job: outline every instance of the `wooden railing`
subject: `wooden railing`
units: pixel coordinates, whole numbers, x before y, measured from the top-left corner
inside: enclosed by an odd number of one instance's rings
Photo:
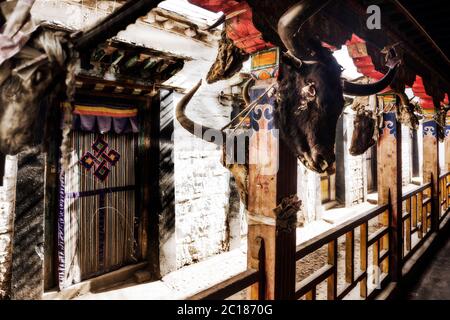
[[[389,227],[381,222],[390,220],[391,206],[387,204],[360,215],[341,225],[299,245],[296,252],[296,260],[298,261],[305,258],[325,245],[327,246],[327,264],[297,284],[295,295],[296,299],[304,298],[310,300],[317,299],[317,286],[324,281],[327,280],[327,299],[331,300],[344,298],[359,285],[359,295],[363,298],[371,298],[376,289],[369,285],[376,283],[383,287],[389,272],[388,268],[389,246]],[[338,268],[338,246],[340,237],[345,237],[345,251],[344,268]],[[355,269],[355,234],[359,234],[359,266]],[[344,273],[345,285],[342,289],[338,291],[338,279],[341,273]],[[371,247],[372,257],[369,267],[369,251]],[[381,269],[381,274],[377,273]]]
[[[315,269],[296,283],[293,298],[298,299],[314,300],[318,298],[332,300],[339,300],[347,298],[356,299],[372,299],[393,280],[394,268],[402,268],[426,241],[434,231],[432,225],[434,219],[441,222],[445,219],[450,211],[450,172],[440,176],[438,188],[439,200],[439,210],[434,209],[438,205],[433,203],[434,186],[432,177],[431,182],[417,188],[401,196],[401,214],[398,219],[401,223],[401,254],[400,264],[391,264],[396,259],[391,241],[396,238],[392,206],[390,196],[388,204],[376,207],[368,212],[364,212],[348,221],[297,246],[295,256],[295,264],[315,260],[311,255],[320,253],[325,262],[323,266],[316,267],[313,263]],[[249,269],[235,276],[191,297],[191,299],[226,299],[253,285],[258,283],[258,299],[263,300],[265,296],[265,258],[264,241],[260,238],[256,238],[259,246],[258,260],[259,270]],[[278,263],[288,263],[283,260]],[[435,219],[438,214],[440,219]]]
[[[259,266],[258,270],[254,269],[248,269],[238,274],[231,278],[221,282],[208,289],[194,295],[189,298],[191,300],[224,300],[246,289],[255,284],[258,284],[258,300],[264,300],[265,292],[265,272],[264,268],[265,262],[265,251],[263,238],[257,238],[257,244],[259,247],[257,260]]]
[[[439,201],[440,205],[439,216],[439,222],[441,223],[446,217],[449,212],[450,204],[450,171],[440,176],[439,183]]]
[[[402,216],[403,234],[403,239],[402,258],[403,262],[407,261],[429,236],[431,229],[431,218],[433,206],[432,201],[432,183],[430,182],[402,196],[402,204],[403,212]]]

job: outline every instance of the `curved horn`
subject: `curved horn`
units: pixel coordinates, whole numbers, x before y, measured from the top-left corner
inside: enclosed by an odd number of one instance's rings
[[[380,92],[389,86],[394,78],[397,72],[399,66],[399,62],[392,67],[388,71],[383,78],[376,82],[368,84],[358,84],[354,83],[344,80],[343,87],[343,92],[348,95],[359,96],[369,96]]]
[[[226,20],[226,16],[227,15],[223,14],[222,15],[219,19],[206,29],[204,30],[208,31],[212,30],[217,27],[224,23]]]
[[[190,101],[202,84],[202,80],[200,80],[178,103],[176,107],[176,117],[181,126],[189,132],[205,141],[214,143],[221,146],[225,143],[226,139],[225,135],[222,131],[204,126],[197,123],[188,118],[185,112],[186,108]],[[212,138],[222,137],[222,141],[216,141],[216,138],[212,142]]]
[[[205,31],[209,31],[217,27],[226,22],[226,20],[232,19],[233,18],[247,11],[247,9],[241,9],[227,14],[223,14],[218,20],[206,29],[205,30]]]
[[[252,86],[254,82],[254,79],[250,78],[245,84],[243,88],[243,98],[245,102],[246,106],[247,106],[251,103],[251,99],[249,94],[249,90],[250,86]]]
[[[299,57],[300,53],[296,49],[298,46],[298,40],[296,37],[305,22],[317,13],[328,4],[331,0],[316,0],[310,1],[301,1],[293,6],[284,13],[278,22],[278,27],[277,27],[280,38],[288,51]]]
[[[88,31],[84,32],[82,36],[75,41],[75,48],[79,51],[95,46],[105,41],[115,35],[120,31],[126,28],[130,24],[134,23],[138,18],[146,14],[152,9],[157,7],[162,0],[129,0],[125,4],[103,19]]]

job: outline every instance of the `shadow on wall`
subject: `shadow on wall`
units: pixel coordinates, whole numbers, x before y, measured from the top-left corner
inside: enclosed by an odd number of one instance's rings
[[[14,229],[13,252],[12,278],[11,299],[40,299],[43,293],[44,237],[44,190],[45,156],[37,147],[18,154],[18,163],[16,203]]]

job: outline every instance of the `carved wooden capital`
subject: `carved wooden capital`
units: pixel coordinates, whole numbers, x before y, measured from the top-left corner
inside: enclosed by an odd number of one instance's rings
[[[277,206],[274,210],[276,217],[276,225],[277,231],[284,232],[291,232],[296,229],[297,221],[297,212],[300,210],[301,200],[298,199],[297,195],[292,195],[282,199],[281,203]]]

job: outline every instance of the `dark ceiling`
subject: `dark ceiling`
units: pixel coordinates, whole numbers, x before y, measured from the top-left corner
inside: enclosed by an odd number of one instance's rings
[[[450,13],[450,7],[446,5],[446,1],[434,0],[336,0],[333,13],[333,6],[329,6],[332,17],[348,25],[365,40],[380,49],[391,43],[398,43],[404,50],[407,55],[404,60],[408,62],[408,68],[416,74],[421,76],[427,83],[429,87],[428,93],[434,90],[429,89],[432,82],[434,89],[439,88],[450,95],[450,24],[448,20]],[[379,5],[381,12],[381,30],[367,30],[365,20],[368,15],[367,10],[370,5]],[[436,97],[442,95],[437,92]]]
[[[422,26],[431,37],[442,50],[446,54],[447,58],[450,57],[450,25],[449,21],[450,13],[450,7],[448,1],[436,0],[400,0],[400,2]]]

